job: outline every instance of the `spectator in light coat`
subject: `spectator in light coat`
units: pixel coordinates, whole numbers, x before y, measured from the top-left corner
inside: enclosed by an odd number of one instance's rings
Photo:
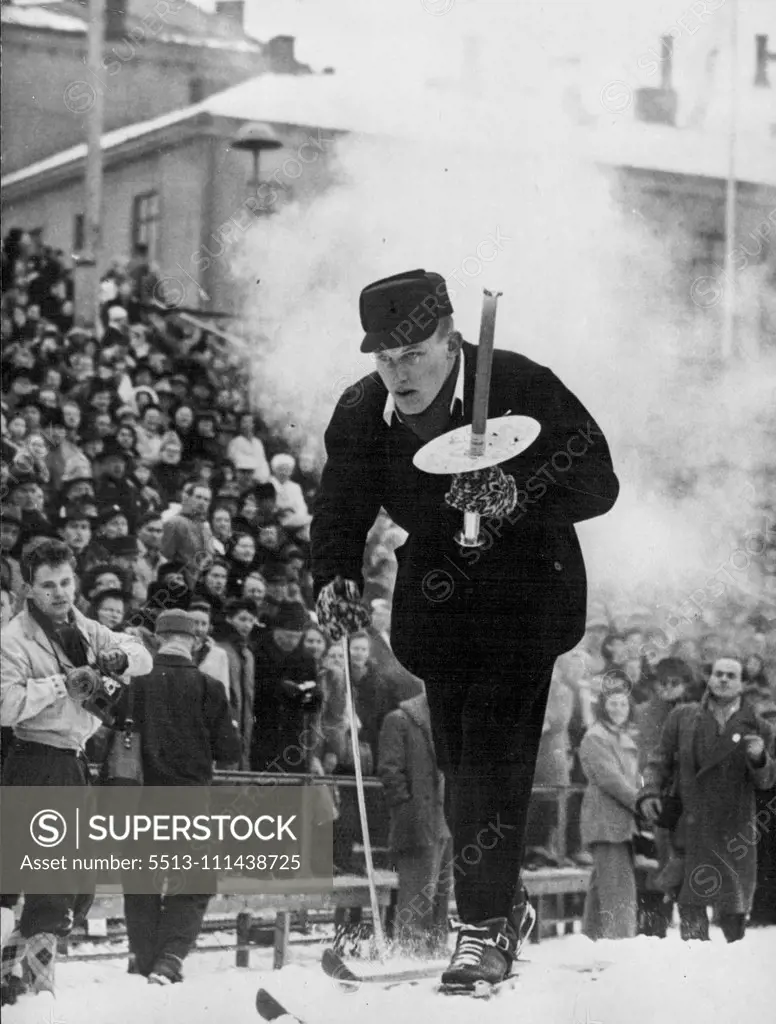
[[[207,515],[212,493],[208,486],[197,481],[191,481],[183,486],[181,513],[172,516],[164,522],[161,549],[162,554],[168,561],[183,563],[187,585],[193,590],[201,572],[209,565],[215,554],[212,533],[207,519]]]
[[[203,600],[193,599],[189,605],[188,611],[193,622],[197,638],[197,643],[193,652],[193,659],[200,671],[217,680],[223,685],[228,700],[230,695],[230,671],[229,660],[226,650],[217,644],[210,636],[212,623],[212,609],[210,604]]]
[[[403,702],[384,719],[380,735],[378,772],[390,810],[389,844],[396,864],[399,885],[395,920],[396,936],[401,944],[414,951],[439,952],[445,948],[449,899],[451,891],[451,834],[444,817],[444,777],[438,768],[431,732],[427,697],[423,694]]]
[[[585,903],[583,931],[590,939],[635,937],[637,930],[637,898],[633,862],[632,839],[635,832],[635,808],[639,787],[637,746],[630,726],[632,710],[627,683],[616,685],[610,676],[596,708],[599,720],[588,730],[580,746],[580,763],[589,783],[582,802],[581,821],[582,840],[592,848],[593,868]]]
[[[310,514],[300,485],[291,479],[296,464],[292,455],[281,453],[274,456],[271,461],[272,480],[277,496],[276,506],[280,523],[284,528],[297,534],[309,527],[312,518]],[[309,528],[305,537],[309,540]]]
[[[570,781],[571,754],[570,750],[569,727],[574,707],[575,695],[565,678],[563,659],[558,659],[554,667],[539,747],[534,778],[534,786],[568,786]],[[537,866],[558,865],[561,859],[558,843],[557,827],[558,823],[558,800],[563,798],[562,794],[533,794],[529,810],[527,833],[526,866]]]
[[[239,427],[240,433],[232,439],[227,448],[227,458],[239,468],[251,468],[253,475],[253,479],[259,483],[267,483],[270,479],[270,468],[267,461],[264,446],[260,439],[255,436],[255,424],[254,415],[245,412],[239,419]]]
[[[256,624],[256,613],[251,601],[244,599],[232,599],[224,606],[227,626],[219,644],[226,652],[229,665],[230,704],[233,717],[237,724],[241,742],[241,747],[238,770],[247,771],[251,769],[251,753],[254,719],[254,702],[256,679],[256,663],[248,639]]]

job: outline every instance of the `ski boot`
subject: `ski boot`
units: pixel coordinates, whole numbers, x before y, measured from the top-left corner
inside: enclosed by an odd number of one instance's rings
[[[170,953],[166,953],[157,960],[148,976],[148,983],[165,986],[183,981],[182,966],[182,960],[178,957]]]
[[[441,977],[441,990],[448,993],[486,991],[505,981],[509,974],[518,949],[518,935],[510,921],[502,916],[474,924],[461,924],[455,949],[449,965]]]

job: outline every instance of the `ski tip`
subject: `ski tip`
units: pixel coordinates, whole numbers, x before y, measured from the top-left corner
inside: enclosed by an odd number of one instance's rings
[[[323,951],[321,962],[324,972],[330,977],[338,981],[357,985],[360,979],[350,970],[339,955],[332,949],[328,948]]]
[[[266,989],[260,988],[257,993],[256,998],[256,1008],[259,1014],[264,1020],[273,1021],[288,1014],[286,1010]]]

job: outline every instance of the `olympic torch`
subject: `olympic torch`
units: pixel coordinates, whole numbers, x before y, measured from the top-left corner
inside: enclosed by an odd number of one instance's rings
[[[486,469],[510,460],[527,449],[540,434],[540,423],[531,417],[507,414],[488,420],[490,386],[494,346],[497,303],[502,293],[484,289],[471,424],[448,432],[429,442],[416,453],[412,463],[420,470],[432,474],[459,474]],[[463,529],[456,534],[455,540],[462,548],[476,548],[484,545],[485,539],[480,532],[480,513],[473,511],[463,511]]]

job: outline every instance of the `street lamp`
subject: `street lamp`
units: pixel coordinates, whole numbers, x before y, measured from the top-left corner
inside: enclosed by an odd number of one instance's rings
[[[283,143],[279,140],[274,132],[268,125],[258,122],[251,122],[243,125],[238,132],[232,144],[232,148],[248,151],[252,154],[253,162],[253,176],[248,185],[258,194],[260,184],[259,175],[259,159],[261,151],[271,151],[282,147]]]

